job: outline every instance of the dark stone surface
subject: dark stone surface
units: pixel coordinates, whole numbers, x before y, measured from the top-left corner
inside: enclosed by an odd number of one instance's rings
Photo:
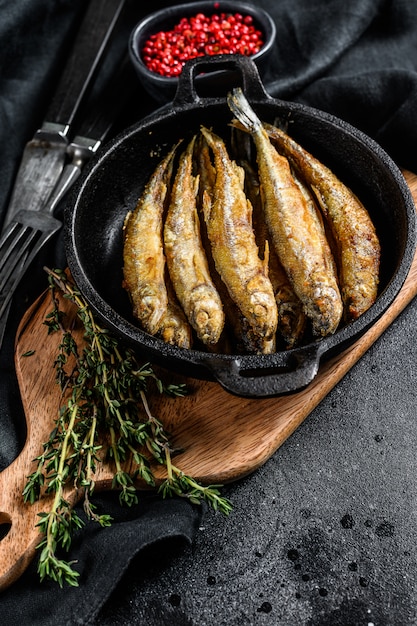
[[[417,307],[415,300],[264,466],[247,478],[227,487],[225,491],[235,506],[229,518],[210,512],[205,513],[194,547],[181,554],[152,553],[151,562],[138,558],[131,566],[122,584],[103,609],[96,623],[105,626],[136,624],[183,626],[188,625],[227,625],[278,624],[282,626],[397,626],[417,624],[417,585],[416,512],[417,508],[416,455],[417,426],[415,409],[417,396],[416,346],[413,338]]]

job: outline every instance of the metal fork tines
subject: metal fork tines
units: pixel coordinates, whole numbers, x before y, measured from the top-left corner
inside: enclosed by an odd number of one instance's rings
[[[0,317],[2,316],[14,292],[14,288],[20,281],[32,261],[49,240],[62,226],[62,222],[51,215],[46,213],[28,210],[23,210],[18,212],[13,220],[6,229],[0,240]]]

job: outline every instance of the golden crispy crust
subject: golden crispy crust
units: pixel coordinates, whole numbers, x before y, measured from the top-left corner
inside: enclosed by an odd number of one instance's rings
[[[159,330],[162,318],[166,314],[168,301],[164,277],[165,267],[165,260],[162,239],[162,225],[164,206],[169,181],[172,171],[172,162],[176,145],[159,164],[150,178],[134,210],[127,215],[124,224],[123,269],[124,277],[123,286],[128,292],[132,303],[133,313],[140,323],[142,328],[154,336]]]
[[[206,256],[200,234],[200,228],[196,202],[198,191],[198,177],[192,176],[194,137],[180,157],[178,168],[171,191],[171,197],[164,228],[164,243],[168,269],[176,295],[191,325],[195,330],[199,339],[205,344],[214,344],[218,342],[224,326],[224,316],[222,303],[210,275]]]
[[[289,158],[305,181],[313,190],[331,230],[332,236],[336,247],[340,286],[345,309],[346,321],[356,319],[372,305],[377,297],[380,259],[380,246],[375,228],[366,209],[353,192],[336,177],[331,170],[324,165],[281,130],[271,125],[265,125],[268,134],[274,144]]]
[[[187,319],[183,311],[176,298],[169,276],[166,276],[166,286],[168,299],[168,303],[166,312],[162,318],[160,327],[157,334],[162,339],[167,343],[182,348],[188,349],[192,347],[192,331]]]
[[[218,273],[225,284],[231,297],[248,323],[254,334],[269,340],[275,336],[277,322],[277,310],[272,287],[268,277],[266,265],[259,257],[251,220],[251,206],[247,199],[243,189],[243,171],[230,158],[222,139],[207,129],[201,129],[213,153],[216,174],[212,198],[205,192],[203,210],[213,257]]]
[[[339,324],[343,310],[337,279],[327,258],[327,252],[324,248],[322,235],[316,219],[312,214],[305,197],[293,177],[287,159],[278,153],[272,145],[262,124],[240,90],[235,90],[228,98],[229,106],[238,119],[232,123],[252,134],[256,149],[256,153],[265,219],[269,230],[274,248],[297,295],[302,303],[305,314],[311,321],[314,334],[324,336],[335,332]]]
[[[278,318],[277,331],[284,341],[287,348],[295,347],[303,336],[306,325],[306,319],[301,302],[290,283],[283,267],[279,260],[274,248],[269,245],[270,236],[264,218],[259,179],[257,173],[246,158],[239,162],[245,171],[245,191],[253,207],[253,225],[255,236],[262,257],[268,260],[268,275],[272,285],[278,310]],[[275,350],[275,346],[268,346],[269,350]],[[246,132],[245,137],[249,138]]]

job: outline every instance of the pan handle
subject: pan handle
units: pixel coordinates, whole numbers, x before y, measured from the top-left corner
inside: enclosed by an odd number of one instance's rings
[[[213,354],[204,364],[211,372],[214,378],[228,391],[236,395],[248,397],[264,397],[284,394],[299,391],[310,383],[317,374],[322,351],[319,346],[312,345],[295,351],[280,352],[268,359],[268,368],[263,367],[256,355],[252,359],[248,357],[241,358],[237,357],[232,360],[216,359]]]
[[[203,57],[197,57],[186,62],[179,77],[178,87],[172,105],[176,108],[181,108],[185,105],[196,105],[207,99],[199,96],[196,89],[199,82],[211,84],[215,78],[217,85],[225,85],[225,98],[228,91],[234,86],[231,78],[240,79],[241,85],[246,97],[253,100],[264,100],[272,97],[266,92],[255,63],[250,57],[238,54],[234,55],[223,54]],[[226,74],[225,70],[233,74]]]

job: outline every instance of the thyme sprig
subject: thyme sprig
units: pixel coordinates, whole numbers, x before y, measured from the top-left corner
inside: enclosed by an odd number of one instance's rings
[[[49,578],[63,585],[77,586],[79,574],[73,567],[74,562],[58,557],[59,550],[69,552],[74,533],[84,525],[84,521],[77,513],[68,497],[71,490],[82,491],[85,517],[104,527],[112,523],[111,516],[98,513],[91,499],[95,485],[95,477],[99,464],[105,461],[113,466],[113,488],[118,489],[120,504],[130,506],[138,502],[137,480],[151,487],[157,486],[153,466],[162,464],[166,469],[166,478],[159,484],[158,491],[162,497],[178,496],[187,498],[193,503],[207,502],[212,508],[227,515],[231,510],[231,503],[220,494],[220,485],[203,486],[172,463],[174,453],[169,436],[160,420],[152,414],[147,399],[150,382],[161,393],[180,398],[187,393],[183,384],[166,384],[154,371],[150,364],[139,365],[133,350],[120,345],[113,335],[99,325],[86,301],[65,272],[46,268],[53,306],[44,321],[49,333],[61,332],[61,336],[58,352],[54,362],[56,378],[62,393],[62,403],[53,429],[40,454],[36,459],[36,469],[28,478],[23,493],[25,502],[35,503],[44,493],[53,495],[50,510],[41,514],[37,525],[43,537],[38,546],[39,553],[38,570],[41,580]],[[68,322],[68,316],[60,307],[58,294],[74,303],[82,329],[82,338]],[[125,470],[125,460],[133,468],[131,472]]]

